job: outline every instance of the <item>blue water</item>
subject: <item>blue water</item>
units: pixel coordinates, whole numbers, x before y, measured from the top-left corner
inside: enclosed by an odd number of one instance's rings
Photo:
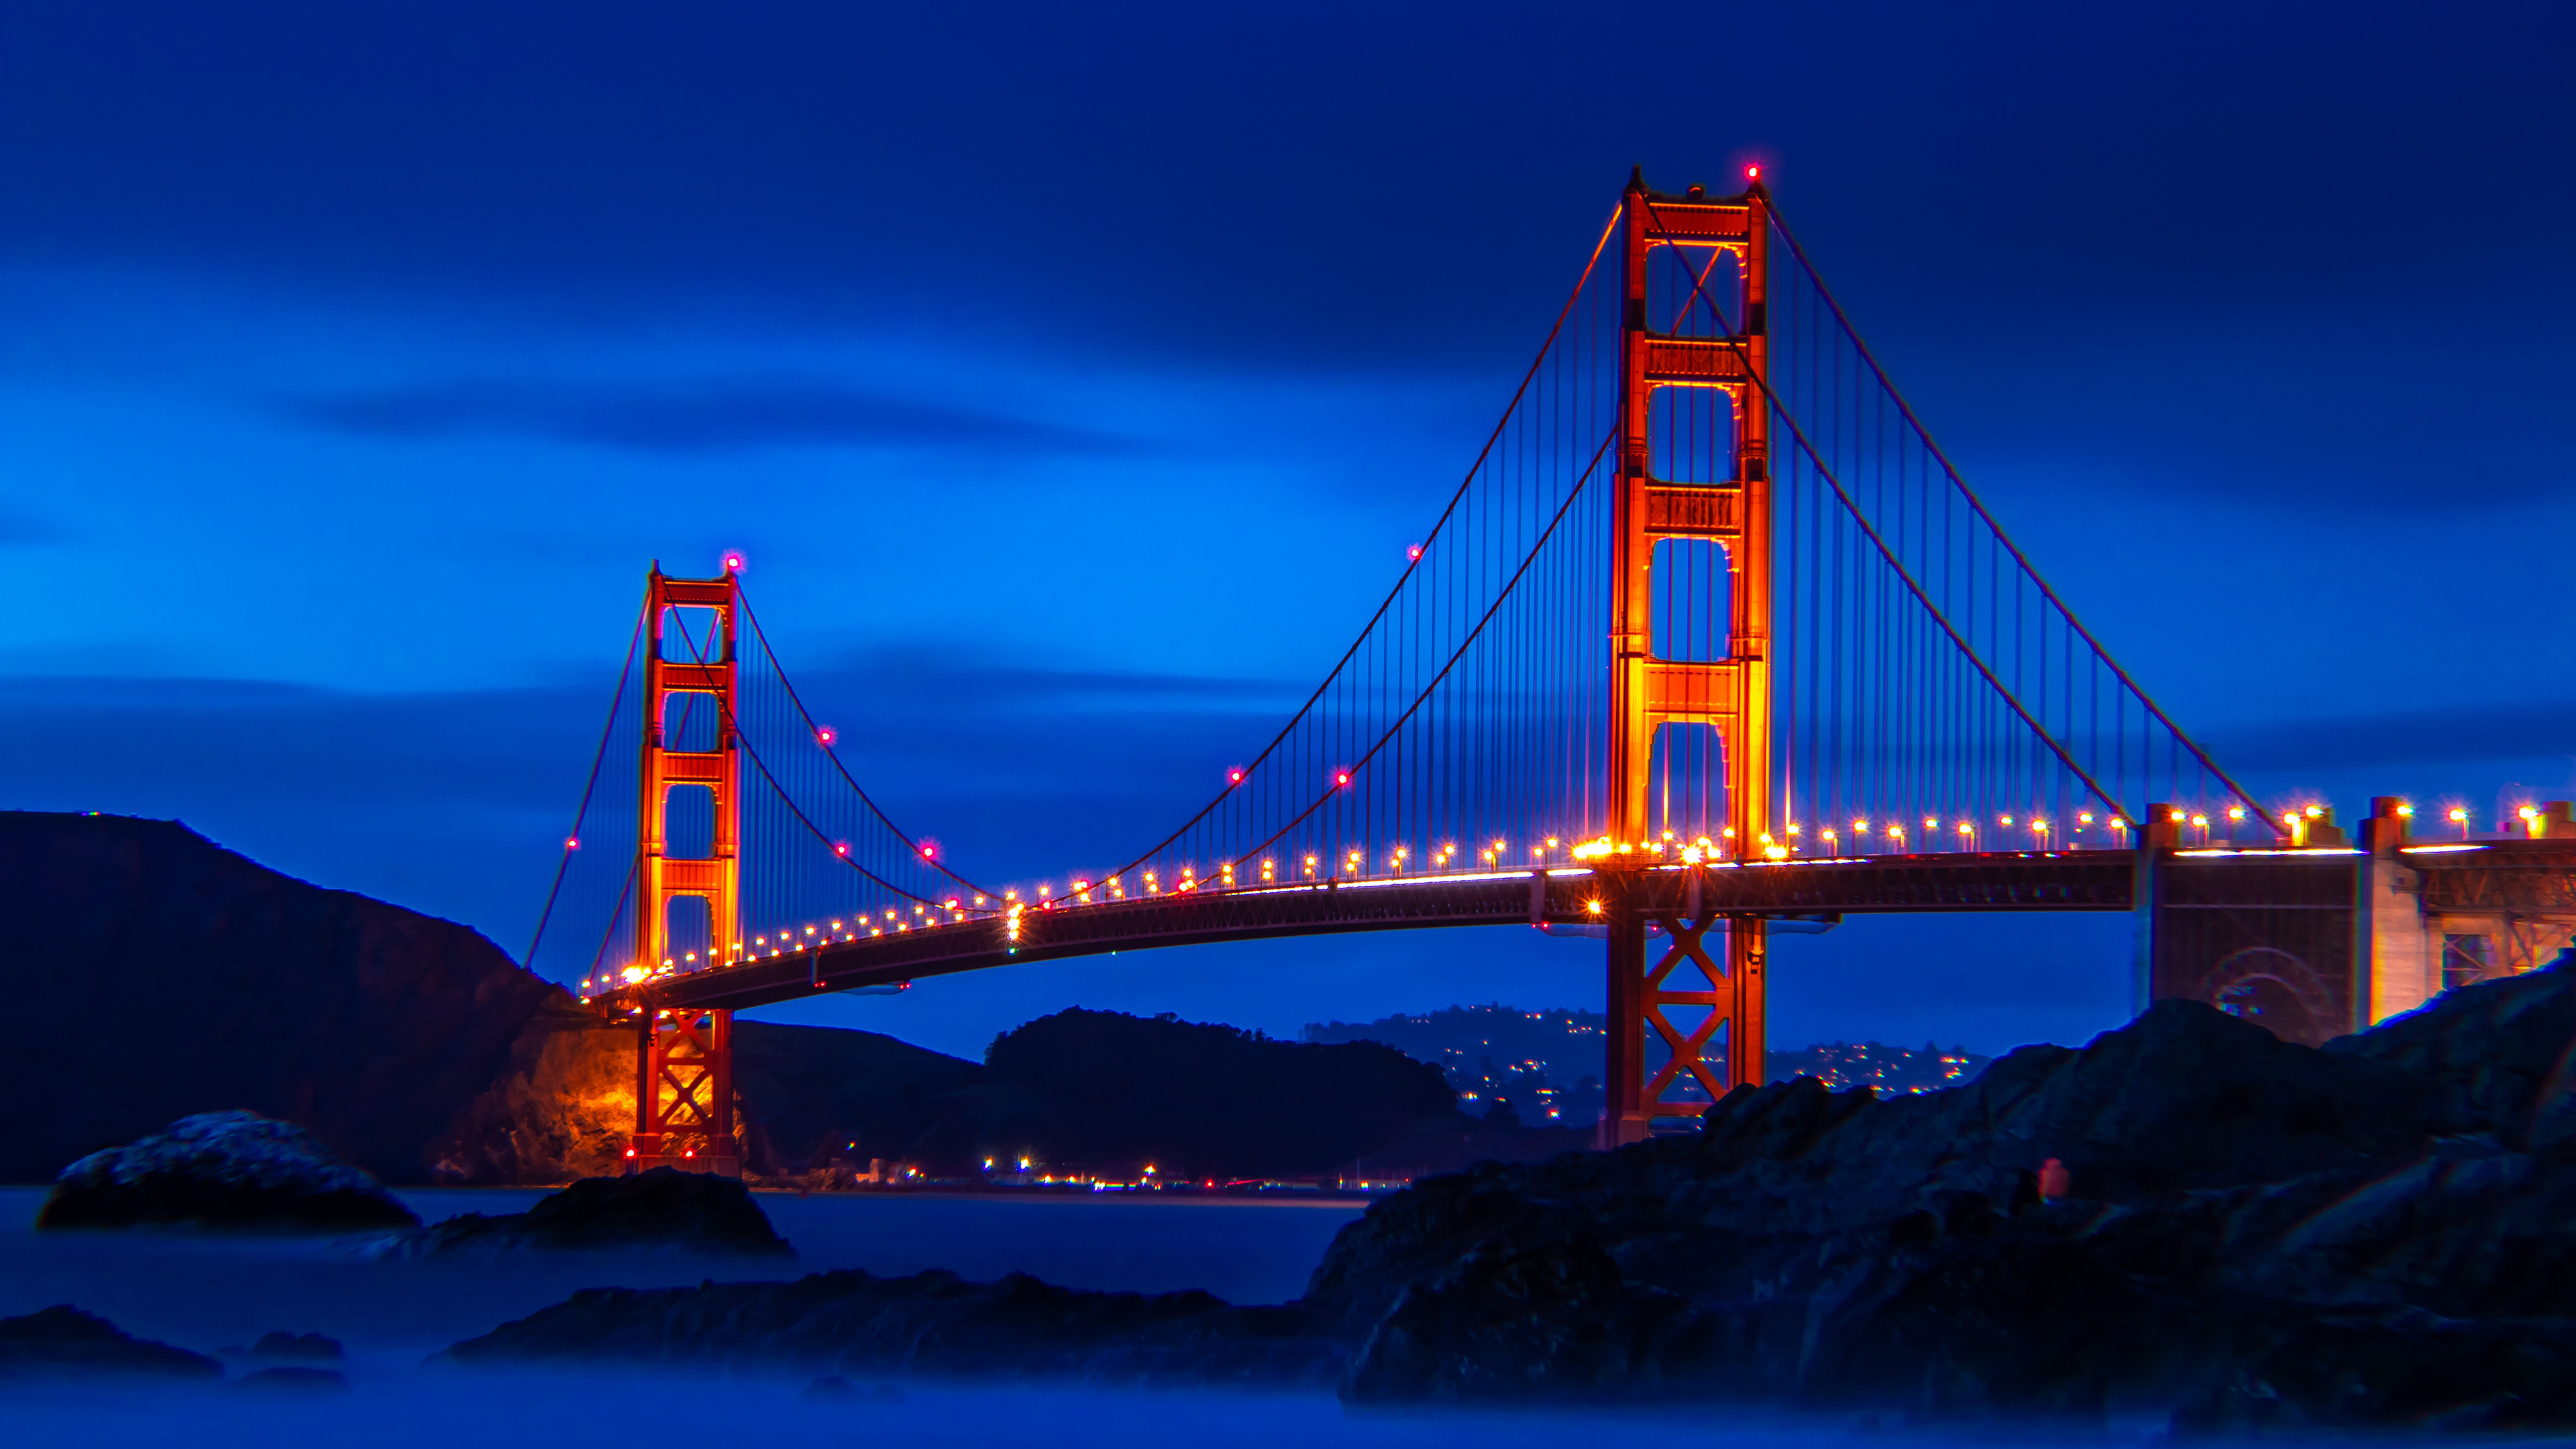
[[[381,1262],[324,1241],[160,1233],[34,1234],[41,1189],[0,1189],[0,1316],[71,1302],[140,1335],[219,1355],[273,1330],[326,1333],[347,1345],[346,1393],[286,1397],[234,1388],[106,1383],[0,1386],[0,1445],[387,1446],[391,1449],[556,1449],[593,1443],[778,1441],[838,1445],[878,1439],[907,1447],[1220,1441],[1232,1449],[1327,1445],[1472,1445],[1482,1449],[1596,1449],[1601,1436],[1753,1449],[1845,1445],[1852,1431],[1842,1420],[1749,1418],[1737,1411],[1347,1413],[1329,1394],[1248,1394],[906,1383],[901,1400],[802,1400],[809,1373],[723,1377],[610,1369],[503,1371],[424,1367],[424,1355],[593,1285],[649,1286],[854,1267],[891,1275],[944,1266],[979,1280],[1017,1269],[1072,1286],[1152,1291],[1201,1286],[1239,1303],[1296,1297],[1333,1234],[1361,1210],[1349,1203],[972,1197],[762,1196],[761,1204],[801,1256],[792,1268],[638,1255],[524,1255],[506,1262]],[[402,1194],[424,1218],[521,1210],[536,1192],[419,1191]],[[233,1375],[257,1365],[233,1355]]]
[[[799,1253],[794,1266],[637,1254],[522,1254],[504,1261],[374,1262],[328,1240],[150,1232],[35,1234],[31,1226],[43,1189],[0,1189],[0,1316],[66,1302],[109,1318],[130,1332],[205,1352],[252,1341],[271,1329],[328,1334],[358,1351],[413,1359],[594,1286],[686,1285],[705,1279],[791,1278],[806,1272],[852,1267],[892,1276],[942,1266],[979,1281],[1017,1270],[1074,1287],[1158,1292],[1199,1286],[1233,1302],[1277,1302],[1298,1296],[1334,1233],[1361,1211],[1353,1203],[1094,1197],[760,1196],[762,1208]],[[399,1194],[428,1222],[458,1214],[519,1212],[542,1195],[536,1191],[426,1191]]]

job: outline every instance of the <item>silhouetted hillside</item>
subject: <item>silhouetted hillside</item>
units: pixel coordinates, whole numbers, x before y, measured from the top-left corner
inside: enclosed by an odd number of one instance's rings
[[[393,1182],[427,1180],[433,1143],[509,1063],[515,1042],[575,1013],[571,1001],[470,929],[350,893],[322,889],[263,868],[175,823],[100,815],[0,812],[0,982],[11,1012],[12,1131],[0,1135],[0,1181],[46,1181],[68,1162],[102,1146],[126,1142],[192,1113],[240,1107],[304,1125],[347,1159]]]
[[[1404,1136],[1423,1119],[1455,1119],[1455,1098],[1438,1071],[1379,1044],[1319,1045],[1286,1042],[1225,1026],[1070,1008],[998,1036],[988,1051],[982,1082],[956,1099],[962,1118],[942,1131],[943,1142],[957,1144],[956,1129],[971,1124],[978,1147],[997,1154],[1027,1150],[1052,1162],[1099,1167],[1155,1162],[1166,1177],[1232,1178],[1326,1175]]]

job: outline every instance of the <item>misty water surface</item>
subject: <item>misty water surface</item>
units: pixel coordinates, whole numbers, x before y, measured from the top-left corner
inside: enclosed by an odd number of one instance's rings
[[[347,1346],[347,1392],[318,1394],[108,1382],[0,1386],[0,1443],[15,1445],[381,1445],[396,1449],[531,1449],[625,1441],[981,1445],[1209,1442],[1250,1449],[1297,1445],[1473,1445],[1483,1449],[1595,1449],[1604,1440],[1725,1445],[1738,1449],[1844,1444],[1855,1436],[1849,1419],[1749,1418],[1738,1410],[1348,1412],[1329,1394],[1242,1394],[906,1382],[899,1397],[824,1400],[801,1397],[813,1373],[708,1375],[624,1369],[467,1370],[423,1365],[426,1354],[589,1287],[678,1285],[853,1267],[890,1275],[943,1266],[980,1280],[1018,1269],[1069,1286],[1147,1291],[1202,1287],[1238,1303],[1296,1297],[1334,1233],[1362,1210],[1356,1204],[1283,1201],[763,1195],[760,1203],[801,1254],[797,1264],[746,1268],[742,1261],[617,1254],[525,1255],[506,1262],[376,1263],[328,1240],[131,1232],[35,1235],[31,1227],[42,1189],[0,1189],[0,1316],[70,1302],[140,1335],[219,1355],[273,1330],[327,1333]],[[522,1210],[540,1192],[403,1192],[425,1219]],[[234,1378],[258,1363],[227,1354]]]

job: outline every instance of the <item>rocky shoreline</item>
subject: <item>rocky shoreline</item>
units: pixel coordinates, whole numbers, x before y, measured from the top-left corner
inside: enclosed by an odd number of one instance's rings
[[[991,1284],[848,1273],[664,1291],[593,1290],[448,1350],[454,1363],[598,1360],[857,1373],[1000,1374],[1166,1384],[1332,1385],[1353,1404],[1722,1400],[1888,1413],[1930,1421],[2033,1417],[2087,1423],[2159,1417],[2179,1430],[2384,1427],[2528,1430],[2576,1425],[2576,1112],[2567,1095],[2576,1027],[2576,974],[2562,967],[2452,992],[2433,1007],[2317,1051],[2194,1003],[2165,1003],[2081,1049],[2026,1047],[1953,1091],[1881,1101],[1800,1080],[1728,1095],[1697,1133],[1527,1165],[1488,1164],[1385,1198],[1339,1236],[1299,1301],[1240,1308],[1201,1294],[1087,1294],[1016,1276]],[[2063,1193],[2041,1198],[2039,1168],[2054,1157],[2068,1170]]]

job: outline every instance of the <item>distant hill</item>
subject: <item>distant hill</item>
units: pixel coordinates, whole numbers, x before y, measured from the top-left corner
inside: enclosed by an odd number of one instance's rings
[[[1366,1023],[1331,1022],[1304,1026],[1300,1040],[1317,1043],[1377,1041],[1441,1069],[1469,1113],[1480,1115],[1498,1101],[1527,1126],[1586,1126],[1597,1118],[1603,1099],[1600,1082],[1608,1018],[1601,1013],[1559,1007],[1537,1010],[1493,1004],[1385,1017]],[[1867,1085],[1888,1094],[1927,1091],[1972,1079],[1991,1059],[1957,1048],[1900,1048],[1875,1043],[1819,1045],[1765,1053],[1768,1080],[1811,1075],[1837,1090]]]
[[[1439,1069],[1470,1114],[1481,1115],[1500,1101],[1525,1125],[1587,1127],[1597,1119],[1603,1100],[1601,1085],[1607,1022],[1603,1014],[1558,1007],[1535,1011],[1493,1004],[1482,1006],[1456,1006],[1429,1013],[1383,1017],[1367,1023],[1331,1022],[1304,1026],[1299,1039],[1312,1043],[1380,1042]]]
[[[1424,1121],[1455,1122],[1457,1101],[1438,1071],[1379,1043],[1300,1044],[1224,1026],[1072,1008],[998,1036],[986,1054],[984,1086],[990,1091],[973,1123],[983,1142],[1007,1148],[1015,1137],[1062,1161],[1102,1167],[1156,1162],[1164,1175],[1223,1180],[1327,1175],[1401,1138]]]

